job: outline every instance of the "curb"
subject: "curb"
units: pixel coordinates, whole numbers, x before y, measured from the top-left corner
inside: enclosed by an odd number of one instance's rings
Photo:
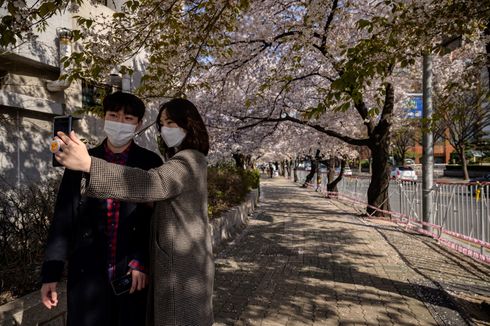
[[[257,205],[259,197],[259,189],[252,189],[243,203],[235,207],[224,213],[218,218],[211,220],[209,224],[213,250],[216,253],[221,244],[234,238],[239,231],[248,223],[249,216],[254,210]]]
[[[32,292],[24,296],[0,306],[0,326],[13,326],[17,325],[28,326],[64,326],[66,323],[66,281],[58,282],[57,288],[59,301],[58,306],[50,310],[46,309],[40,301],[40,291]]]

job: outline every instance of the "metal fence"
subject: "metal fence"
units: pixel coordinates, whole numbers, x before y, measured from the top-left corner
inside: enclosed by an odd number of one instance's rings
[[[422,183],[404,182],[391,180],[389,186],[390,211],[399,222],[418,226],[422,232],[422,223],[426,225],[424,233],[428,233],[452,248],[490,263],[490,184],[464,183],[435,183],[433,190],[433,209],[434,215],[429,223],[422,222]],[[370,179],[361,177],[344,177],[338,185],[339,197],[367,205],[367,195]],[[320,178],[314,177],[311,182],[319,191],[326,191],[327,178],[326,173],[320,173]],[[309,171],[297,170],[298,182],[303,183]]]

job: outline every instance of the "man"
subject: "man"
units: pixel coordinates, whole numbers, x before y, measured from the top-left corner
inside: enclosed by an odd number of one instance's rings
[[[79,190],[82,173],[66,169],[58,193],[54,214],[47,242],[46,255],[41,274],[43,284],[41,290],[42,303],[49,309],[58,304],[57,285],[64,269],[64,263],[68,262],[67,288],[68,304],[67,326],[82,325],[90,326],[105,325],[144,325],[146,310],[146,293],[148,262],[149,230],[152,208],[146,204],[137,204],[109,199],[104,200],[82,197]],[[136,130],[140,128],[145,111],[145,107],[142,101],[134,95],[116,91],[103,99],[104,119],[104,128],[107,138],[98,146],[90,150],[90,155],[115,163],[147,170],[159,166],[163,163],[158,155],[135,144],[132,139]],[[127,275],[132,281],[130,290],[120,295],[114,285],[116,281]]]

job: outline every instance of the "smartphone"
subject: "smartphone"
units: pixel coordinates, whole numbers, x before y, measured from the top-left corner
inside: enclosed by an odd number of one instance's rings
[[[129,291],[131,287],[132,283],[132,276],[131,274],[127,274],[124,276],[111,281],[111,283],[113,290],[116,295],[120,295]]]
[[[57,116],[53,118],[53,137],[57,136],[57,132],[60,131],[68,135],[73,129],[73,117],[70,115],[66,116]],[[62,166],[55,158],[54,153],[52,156],[52,165],[55,166]]]

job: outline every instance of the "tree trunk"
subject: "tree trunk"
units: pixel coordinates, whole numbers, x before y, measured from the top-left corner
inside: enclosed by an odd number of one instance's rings
[[[374,216],[386,216],[386,213],[378,211],[371,206],[377,207],[379,209],[389,211],[390,207],[388,194],[389,180],[390,167],[388,163],[389,161],[389,148],[388,137],[384,137],[381,141],[373,143],[370,147],[372,159],[372,168],[371,181],[368,190],[368,201],[367,214]]]
[[[285,170],[286,172],[285,166],[285,162],[283,159],[280,164],[281,168],[280,175],[283,177],[285,177]]]
[[[246,155],[244,160],[245,164],[245,167],[248,169],[254,169],[254,161],[252,160],[252,156],[250,155]]]
[[[337,184],[341,181],[343,176],[346,163],[345,160],[341,160],[341,166],[339,174],[336,179],[332,181],[327,184],[327,191],[329,192],[333,192],[337,193],[338,191]],[[332,170],[335,171],[335,170],[336,169]]]
[[[372,167],[371,181],[368,190],[368,206],[366,210],[368,215],[375,216],[383,216],[390,215],[379,210],[390,211],[389,197],[388,194],[390,169],[389,160],[390,129],[391,125],[391,119],[394,106],[394,91],[391,84],[387,84],[386,88],[385,101],[381,118],[378,124],[372,131],[368,147],[371,149]]]
[[[328,183],[331,183],[335,178],[335,161],[336,163],[335,157],[330,157],[328,167]]]
[[[318,191],[321,184],[320,164],[320,163],[319,159],[316,159],[316,191]]]
[[[464,154],[463,153],[462,162],[463,172],[464,176],[464,180],[467,181],[471,178],[469,178],[468,165],[467,160]]]
[[[245,169],[244,168],[244,155],[240,153],[233,153],[233,155],[232,156],[235,161],[236,167],[241,170]]]
[[[298,170],[299,160],[297,157],[295,161],[294,159],[293,177],[294,182],[298,182]]]
[[[302,187],[307,187],[307,183],[310,183],[312,180],[316,172],[317,166],[317,161],[312,159],[311,161],[310,159],[311,165],[311,169],[305,180],[304,185],[303,183]]]
[[[490,86],[490,19],[488,22],[487,20],[487,25],[485,31],[485,36],[487,37],[487,41],[485,47],[486,47],[487,61],[487,81],[489,88]]]
[[[461,158],[463,172],[464,180],[467,181],[471,178],[469,178],[468,168],[468,164],[465,153],[465,146],[463,145],[458,152],[459,156],[460,154],[460,160]]]

